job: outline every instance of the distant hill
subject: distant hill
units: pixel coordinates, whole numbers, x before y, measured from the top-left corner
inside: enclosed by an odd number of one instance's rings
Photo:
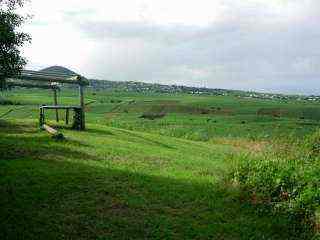
[[[291,95],[284,94],[264,93],[249,91],[233,90],[213,88],[197,87],[186,86],[180,85],[166,85],[153,83],[149,83],[134,81],[119,81],[101,80],[89,79],[90,84],[89,88],[97,91],[102,90],[109,91],[124,92],[147,93],[161,93],[174,94],[179,93],[195,95],[202,95],[225,96],[232,96],[240,98],[250,98],[270,100],[281,100],[279,101],[298,100],[320,102],[320,96],[313,96]]]
[[[52,67],[45,68],[39,71],[40,72],[54,73],[59,74],[71,75],[75,75],[78,73],[76,73],[73,71],[72,71],[67,68],[60,66],[50,66]]]
[[[213,89],[201,87],[194,87],[178,85],[168,85],[152,83],[148,83],[136,81],[118,81],[102,80],[90,79],[90,87],[95,90],[104,90],[124,92],[135,92],[146,93],[150,92],[157,93],[176,93],[199,94],[205,94],[222,95],[226,95],[229,93],[235,93],[239,91],[220,89]]]
[[[171,94],[180,93],[196,95],[209,95],[224,96],[231,95],[242,98],[255,98],[259,99],[280,100],[300,100],[315,101],[320,102],[320,96],[309,96],[287,95],[283,94],[261,93],[249,91],[244,91],[221,89],[208,88],[202,87],[197,87],[173,85],[167,85],[152,83],[148,83],[137,81],[113,81],[107,80],[89,79],[89,88],[96,91],[103,90],[107,91],[126,92],[151,93],[167,93]],[[61,66],[52,66],[47,68],[40,70],[40,72],[46,72],[62,74],[73,75],[78,74],[73,71]],[[65,87],[69,88],[73,88],[76,86],[71,86],[66,83]]]

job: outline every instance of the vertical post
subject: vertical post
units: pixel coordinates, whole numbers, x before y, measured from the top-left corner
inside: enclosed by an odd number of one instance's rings
[[[57,94],[57,89],[55,88],[53,88],[54,96],[54,105],[57,106],[58,105]],[[56,114],[56,121],[59,122],[59,118],[58,109],[55,110]]]
[[[41,129],[44,123],[44,110],[41,106],[40,108],[39,122],[39,126]]]
[[[82,84],[80,82],[79,89],[80,104],[81,110],[81,114],[80,118],[81,116],[80,124],[81,124],[80,128],[81,130],[85,130],[85,112],[84,95],[84,91],[83,87],[84,88]]]
[[[69,123],[69,110],[67,107],[66,112],[66,117],[65,115],[66,119],[65,120],[67,126]]]

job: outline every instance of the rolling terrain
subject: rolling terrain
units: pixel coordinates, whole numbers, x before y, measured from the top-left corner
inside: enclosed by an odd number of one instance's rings
[[[304,101],[282,102],[277,100],[245,99],[234,96],[195,96],[184,94],[149,94],[87,90],[86,95],[87,130],[83,132],[73,131],[61,121],[57,123],[53,121],[55,113],[51,112],[49,124],[60,130],[67,139],[57,142],[37,127],[38,105],[52,103],[52,91],[18,89],[7,93],[3,96],[10,101],[0,107],[0,116],[12,110],[0,120],[1,155],[0,166],[0,239],[7,239],[92,239],[312,239],[309,235],[293,228],[287,215],[264,211],[244,198],[241,188],[232,181],[233,168],[242,160],[262,156],[275,147],[274,142],[283,144],[292,139],[301,139],[316,131],[319,125],[320,113],[317,104]],[[69,89],[63,89],[59,94],[59,104],[78,104],[77,92]],[[61,111],[60,118],[64,116]]]

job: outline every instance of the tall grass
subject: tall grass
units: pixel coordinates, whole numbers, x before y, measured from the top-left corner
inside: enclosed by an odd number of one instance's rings
[[[260,155],[245,155],[238,159],[238,163],[232,171],[232,179],[241,189],[243,197],[263,211],[267,210],[274,214],[283,214],[289,217],[293,232],[305,239],[309,239],[314,234],[320,238],[319,234],[320,188],[320,129],[313,134],[305,138],[305,140],[298,140],[294,138],[288,138],[287,142],[275,141],[273,145],[267,151]]]

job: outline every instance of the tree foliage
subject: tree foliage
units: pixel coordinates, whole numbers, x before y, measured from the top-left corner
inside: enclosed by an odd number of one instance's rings
[[[20,49],[26,42],[30,42],[31,38],[29,34],[22,32],[18,30],[23,24],[26,20],[26,17],[20,15],[15,11],[24,5],[25,0],[0,0],[0,88],[3,89],[5,88],[5,78],[18,74],[22,70],[26,63],[26,59],[22,57]]]

